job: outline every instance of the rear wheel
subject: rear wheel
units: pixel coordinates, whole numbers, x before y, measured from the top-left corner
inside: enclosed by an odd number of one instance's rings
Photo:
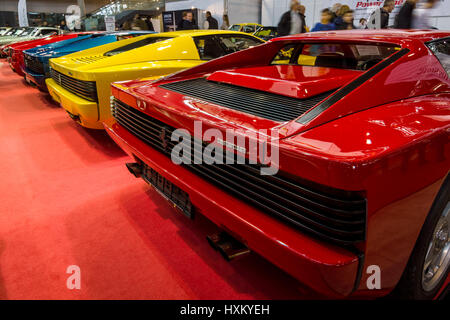
[[[409,262],[399,283],[394,293],[394,296],[409,299],[433,299],[438,294],[447,278],[449,272],[450,260],[450,203],[449,178],[447,178],[426,220]]]

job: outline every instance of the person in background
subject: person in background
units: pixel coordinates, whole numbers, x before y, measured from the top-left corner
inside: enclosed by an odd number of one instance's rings
[[[136,21],[133,20],[131,23],[130,30],[137,31],[143,30],[137,25]]]
[[[64,31],[69,31],[69,29],[66,24],[65,20],[62,20],[60,23],[59,28]]]
[[[180,21],[178,25],[177,30],[195,30],[199,29],[195,22],[193,17],[193,13],[189,11],[185,11],[187,12],[183,12],[183,17],[181,21]]]
[[[42,23],[42,27],[48,27],[48,23],[45,19]]]
[[[206,20],[204,23],[204,29],[209,30],[215,30],[219,29],[218,22],[212,15],[210,11],[207,11],[206,14]]]
[[[128,21],[126,21],[121,25],[120,29],[123,30],[131,30],[131,25],[130,21],[126,20]]]
[[[358,29],[366,29],[367,27],[367,20],[365,18],[361,18],[359,21]]]
[[[331,8],[332,18],[332,22],[334,23],[338,16],[338,12],[342,6],[342,4],[340,3],[335,3]]]
[[[395,18],[394,27],[394,28],[401,29],[411,29],[412,21],[413,9],[414,11],[417,1],[418,0],[406,0],[405,2],[399,11]]]
[[[387,29],[389,24],[389,18],[390,14],[395,8],[395,1],[393,0],[385,0],[385,1],[382,8],[381,9],[381,29]]]
[[[307,32],[306,19],[305,13],[306,11],[306,7],[302,5],[300,5],[299,8],[299,14],[302,21],[302,28],[301,33],[305,33]]]
[[[330,9],[326,8],[321,11],[321,22],[317,23],[311,31],[312,32],[320,31],[324,31],[335,30],[336,28],[335,24],[332,22],[333,16],[333,15]]]
[[[355,29],[355,27],[353,23],[354,21],[354,11],[352,10],[347,10],[342,17],[342,22],[341,24],[336,26],[336,29],[339,30],[350,30]]]
[[[148,16],[144,18],[144,22],[145,22],[147,26],[147,30],[151,31],[155,31],[153,24],[150,17]]]
[[[300,4],[298,0],[293,0],[290,7],[290,11],[286,12],[282,15],[281,19],[278,25],[278,35],[283,36],[297,34],[302,33],[304,26],[299,12]]]
[[[224,14],[223,17],[223,22],[221,28],[221,30],[228,30],[230,28],[230,24],[228,15],[226,14]]]
[[[132,22],[132,29],[135,30],[147,30],[148,27],[146,23],[140,18],[139,14],[136,14]]]
[[[438,0],[426,0],[425,3],[421,3],[417,5],[417,8],[413,11],[412,16],[412,20],[411,27],[414,29],[431,29],[433,28],[430,21],[430,9],[432,9],[435,5],[437,1]]]
[[[344,14],[350,10],[350,7],[347,5],[341,5],[339,9],[336,14],[336,18],[332,22],[336,25],[336,29],[339,30],[346,27],[346,26],[344,23],[343,18]]]
[[[377,8],[371,15],[369,19],[368,26],[369,29],[387,29],[388,27],[389,21],[389,17],[390,13],[394,10],[395,6],[395,4],[394,0],[385,0],[382,8]]]

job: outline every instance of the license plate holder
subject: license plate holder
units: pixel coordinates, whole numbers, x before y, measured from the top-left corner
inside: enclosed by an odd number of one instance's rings
[[[156,171],[148,166],[144,166],[142,178],[148,183],[159,193],[165,198],[177,209],[186,216],[192,220],[194,216],[194,210],[188,194],[184,191],[165,178]]]

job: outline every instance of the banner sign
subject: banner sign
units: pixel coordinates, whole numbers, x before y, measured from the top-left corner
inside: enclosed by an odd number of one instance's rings
[[[115,31],[115,16],[105,16],[104,21],[105,19],[105,23],[106,31]]]
[[[344,5],[348,5],[352,9],[354,10],[354,21],[355,25],[358,25],[361,18],[368,20],[373,11],[383,6],[384,1],[364,0],[325,0],[323,7],[327,7],[331,8],[336,2],[338,2]],[[448,15],[450,12],[450,0],[438,0],[438,2],[433,9],[431,13],[430,17],[434,17]],[[403,4],[407,0],[395,0],[395,8],[390,15],[389,26],[393,25],[395,17]]]
[[[66,19],[66,24],[69,30],[73,31],[75,29],[81,29],[81,8],[77,5],[69,5],[66,10],[65,21]]]
[[[27,13],[26,0],[19,0],[18,5],[18,10],[19,26],[22,27],[27,27],[29,26],[28,21]]]

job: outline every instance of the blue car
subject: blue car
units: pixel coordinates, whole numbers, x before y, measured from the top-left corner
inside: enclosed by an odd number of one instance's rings
[[[107,32],[87,34],[82,34],[78,37],[62,41],[39,47],[34,48],[24,51],[25,71],[24,69],[25,78],[28,83],[36,85],[41,91],[47,91],[45,79],[50,77],[50,73],[49,60],[76,52],[118,41],[131,37],[140,36],[150,33],[155,33],[148,31],[121,31],[119,32]]]

